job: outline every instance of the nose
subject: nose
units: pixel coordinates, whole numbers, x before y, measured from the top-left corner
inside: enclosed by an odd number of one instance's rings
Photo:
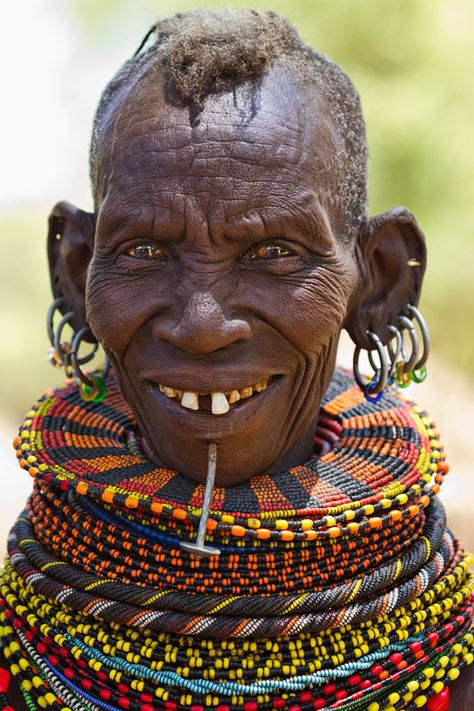
[[[235,342],[250,339],[251,331],[249,324],[243,319],[226,317],[221,307],[210,292],[195,292],[188,300],[182,312],[179,322],[175,324],[164,317],[158,320],[153,329],[154,337],[170,343],[189,353],[196,354],[208,354],[223,348]]]

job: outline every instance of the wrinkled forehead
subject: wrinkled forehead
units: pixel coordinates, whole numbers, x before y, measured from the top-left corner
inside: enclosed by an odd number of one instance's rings
[[[189,195],[204,193],[221,198],[239,195],[252,206],[252,202],[259,199],[257,186],[263,182],[273,187],[280,201],[284,185],[288,199],[297,199],[299,191],[315,190],[322,201],[336,191],[336,166],[340,149],[338,137],[321,92],[314,85],[307,87],[288,72],[273,69],[258,81],[246,83],[229,92],[207,96],[202,111],[174,103],[167,97],[165,84],[157,69],[152,67],[111,107],[110,119],[105,125],[98,148],[99,169],[98,173],[99,191],[103,196],[118,196],[125,191],[131,198],[143,198],[145,191],[151,201],[162,199],[164,194]]]

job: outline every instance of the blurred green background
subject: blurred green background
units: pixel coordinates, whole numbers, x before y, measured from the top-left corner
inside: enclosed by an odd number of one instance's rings
[[[47,343],[43,318],[50,299],[44,244],[48,211],[56,200],[66,198],[89,210],[87,150],[93,112],[102,88],[121,63],[133,53],[148,28],[157,17],[200,7],[249,7],[270,9],[288,16],[308,43],[326,53],[344,68],[359,89],[366,117],[370,150],[370,206],[373,214],[400,204],[413,210],[428,240],[430,260],[421,304],[432,332],[439,419],[449,419],[448,425],[458,432],[458,413],[467,417],[473,391],[472,366],[474,361],[473,218],[474,193],[473,162],[474,95],[472,89],[474,45],[474,3],[470,0],[348,0],[241,2],[124,0],[19,0],[14,4],[4,3],[0,12],[2,82],[7,101],[1,116],[2,181],[0,189],[1,278],[0,424],[9,437],[33,398],[60,378],[46,362]],[[455,450],[471,444],[469,427]],[[466,468],[470,463],[470,449],[466,451]],[[448,398],[458,392],[449,409]]]
[[[374,213],[402,203],[414,212],[429,241],[429,264],[422,304],[430,324],[435,352],[448,363],[471,374],[474,357],[474,292],[472,288],[474,179],[472,142],[474,106],[471,74],[474,49],[474,3],[467,0],[343,0],[281,2],[252,2],[251,7],[272,9],[286,15],[297,26],[306,41],[335,59],[353,79],[361,95],[367,123],[370,151],[370,206]],[[123,60],[133,52],[147,28],[157,17],[198,7],[249,7],[249,2],[213,2],[137,0],[68,0],[64,2],[28,0],[25,13],[36,6],[37,16],[31,20],[39,49],[52,55],[50,80],[56,81],[63,122],[57,129],[72,134],[60,143],[53,135],[46,155],[41,154],[41,164],[30,165],[35,158],[22,150],[22,135],[16,137],[21,167],[20,182],[32,167],[38,176],[38,190],[32,185],[29,193],[0,203],[0,223],[2,246],[0,297],[3,340],[0,361],[2,409],[18,417],[41,387],[52,381],[44,356],[46,345],[42,319],[49,299],[44,244],[46,217],[55,199],[69,198],[87,208],[87,142],[93,110],[102,86]],[[21,43],[29,17],[17,9],[14,19],[4,18],[2,29]],[[39,143],[44,139],[35,126],[35,113],[48,115],[47,91],[44,103],[31,107],[29,130]],[[22,46],[30,65],[41,62],[41,54]],[[42,191],[41,165],[49,171],[48,191]],[[9,73],[15,75],[15,60],[9,55]],[[54,64],[56,47],[62,63]],[[2,136],[11,145],[13,136]],[[52,19],[48,28],[48,12]]]

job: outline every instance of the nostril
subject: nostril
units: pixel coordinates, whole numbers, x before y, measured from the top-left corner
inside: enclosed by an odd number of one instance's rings
[[[158,319],[154,326],[154,337],[166,341],[190,353],[200,354],[211,353],[238,341],[247,340],[251,337],[251,329],[249,323],[244,319],[226,316],[222,308],[211,294],[199,292],[192,295],[185,307],[177,323]]]

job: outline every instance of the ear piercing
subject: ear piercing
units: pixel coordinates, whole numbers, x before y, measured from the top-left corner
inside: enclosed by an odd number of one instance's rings
[[[205,538],[209,516],[212,492],[214,485],[216,471],[217,451],[217,446],[215,442],[210,442],[208,448],[208,465],[205,489],[202,506],[202,510],[198,530],[197,538],[195,543],[181,542],[180,547],[197,557],[208,557],[220,555],[220,549],[205,545]]]

